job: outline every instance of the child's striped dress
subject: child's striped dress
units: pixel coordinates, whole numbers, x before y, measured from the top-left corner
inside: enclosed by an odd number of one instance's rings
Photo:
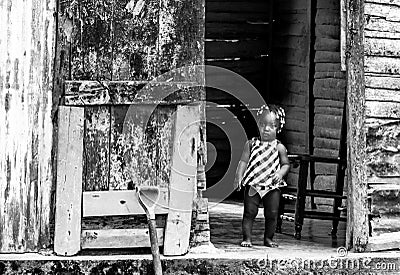
[[[253,138],[250,142],[250,154],[249,161],[242,180],[242,185],[244,186],[249,185],[255,188],[250,188],[249,195],[255,194],[254,190],[259,193],[261,197],[262,197],[271,190],[277,188],[282,187],[287,185],[283,180],[281,183],[272,183],[272,175],[276,172],[280,170],[280,160],[278,151],[277,146],[280,142],[276,139],[270,142],[260,141],[259,139]]]

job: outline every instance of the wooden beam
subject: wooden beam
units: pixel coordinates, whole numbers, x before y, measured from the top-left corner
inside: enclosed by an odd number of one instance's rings
[[[90,230],[82,230],[81,238],[82,242],[82,249],[90,249],[113,248],[111,249],[120,248],[150,247],[150,242],[149,233],[148,229],[144,228],[137,229],[122,229]],[[163,244],[164,228],[157,228],[156,231],[157,231],[158,243],[160,246]]]
[[[59,111],[58,151],[57,170],[56,205],[55,219],[54,250],[56,254],[63,255],[73,255],[78,253],[80,249],[81,217],[82,177],[84,117],[84,108],[68,107],[60,106]]]
[[[195,106],[178,106],[176,117],[176,122],[174,132],[174,136],[171,173],[170,178],[170,195],[169,208],[165,232],[164,251],[164,255],[183,255],[188,251],[192,212],[192,208],[196,187],[197,159],[197,148],[199,144],[200,110],[199,105]]]
[[[348,181],[348,208],[347,215],[348,219],[346,235],[346,245],[348,249],[352,248],[357,252],[365,251],[368,240],[369,231],[367,193],[367,178],[365,166],[366,156],[365,105],[364,53],[364,0],[355,0],[349,2],[347,12],[347,23],[346,36],[347,54],[347,78],[348,82],[347,86],[348,122]]]
[[[132,190],[126,190],[122,191],[112,191],[90,192],[83,192],[83,196],[82,200],[83,210],[82,217],[97,216],[129,215],[146,214],[136,198],[136,191]],[[160,196],[156,203],[155,214],[167,214],[168,212],[167,208],[168,204],[167,200],[168,196],[168,190],[160,191]]]
[[[153,104],[158,103],[179,104],[184,104],[193,101],[198,101],[202,96],[200,88],[194,88],[200,84],[193,82],[161,82],[139,81],[92,81],[65,81],[65,104],[71,106],[105,105],[136,104]],[[166,98],[171,92],[176,92],[173,97]]]

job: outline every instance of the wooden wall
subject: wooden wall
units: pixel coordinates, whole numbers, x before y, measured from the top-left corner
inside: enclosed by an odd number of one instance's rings
[[[340,45],[340,1],[324,1],[320,0],[316,1],[314,59],[315,64],[314,71],[313,96],[314,113],[313,146],[313,153],[318,156],[335,157],[339,156],[339,147],[344,103],[346,87],[346,75],[341,70]],[[315,189],[334,190],[335,186],[335,175],[337,171],[337,165],[317,163],[315,167],[316,178],[315,179]],[[325,208],[330,209],[333,202],[331,199],[320,198],[316,198],[315,202],[318,208]]]
[[[365,4],[365,85],[367,125],[367,161],[366,166],[368,177],[371,210],[369,248],[371,250],[378,250],[396,248],[400,247],[399,237],[400,233],[400,200],[399,196],[400,188],[400,70],[400,3],[387,0],[367,0]]]
[[[52,90],[54,49],[55,41],[55,19],[53,15],[55,8],[55,1],[21,1],[9,0],[0,2],[0,179],[0,252],[14,252],[37,251],[48,246],[50,242],[49,225],[51,208],[50,201],[53,174],[52,169]]]

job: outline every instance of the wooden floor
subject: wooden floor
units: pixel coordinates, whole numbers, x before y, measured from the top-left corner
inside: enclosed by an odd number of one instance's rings
[[[209,208],[211,235],[211,241],[215,247],[226,252],[237,252],[250,255],[266,253],[279,255],[288,253],[299,256],[306,254],[308,255],[313,254],[321,256],[321,254],[332,255],[336,254],[337,248],[345,245],[346,224],[343,222],[339,223],[337,240],[333,240],[329,234],[331,229],[332,221],[327,221],[305,219],[302,234],[302,240],[297,240],[293,237],[294,233],[294,223],[286,221],[283,222],[282,229],[282,234],[276,233],[274,239],[279,244],[279,248],[267,248],[262,245],[264,225],[264,219],[261,207],[253,227],[253,248],[244,248],[239,245],[242,237],[241,230],[241,223],[243,207],[243,202],[226,201],[221,203],[209,202]]]

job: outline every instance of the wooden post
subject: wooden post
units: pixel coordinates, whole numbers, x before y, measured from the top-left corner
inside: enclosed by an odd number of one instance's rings
[[[80,250],[82,195],[83,134],[84,132],[84,109],[80,107],[67,107],[61,106],[59,110],[59,123],[57,173],[56,200],[55,226],[54,247],[55,253],[67,256],[77,254]]]
[[[55,36],[55,19],[53,15],[56,1],[27,1],[9,0],[0,2],[0,221],[0,252],[20,252],[37,251],[50,245],[50,206],[53,171],[51,149],[52,151],[52,102],[53,68]]]
[[[364,68],[364,43],[363,39],[364,31],[364,0],[354,0],[348,2],[347,17],[346,43],[347,47],[347,74],[348,134],[348,201],[348,210],[347,215],[348,219],[346,237],[346,245],[348,249],[353,248],[354,251],[361,252],[365,250],[368,239],[369,228],[368,222],[367,185],[367,179],[365,163],[366,157],[365,107],[365,91]]]
[[[197,159],[198,135],[200,124],[200,110],[198,105],[196,106],[178,106],[174,135],[172,162],[170,181],[170,196],[169,207],[164,240],[164,255],[182,255],[188,252],[191,223],[192,209],[196,187]]]

